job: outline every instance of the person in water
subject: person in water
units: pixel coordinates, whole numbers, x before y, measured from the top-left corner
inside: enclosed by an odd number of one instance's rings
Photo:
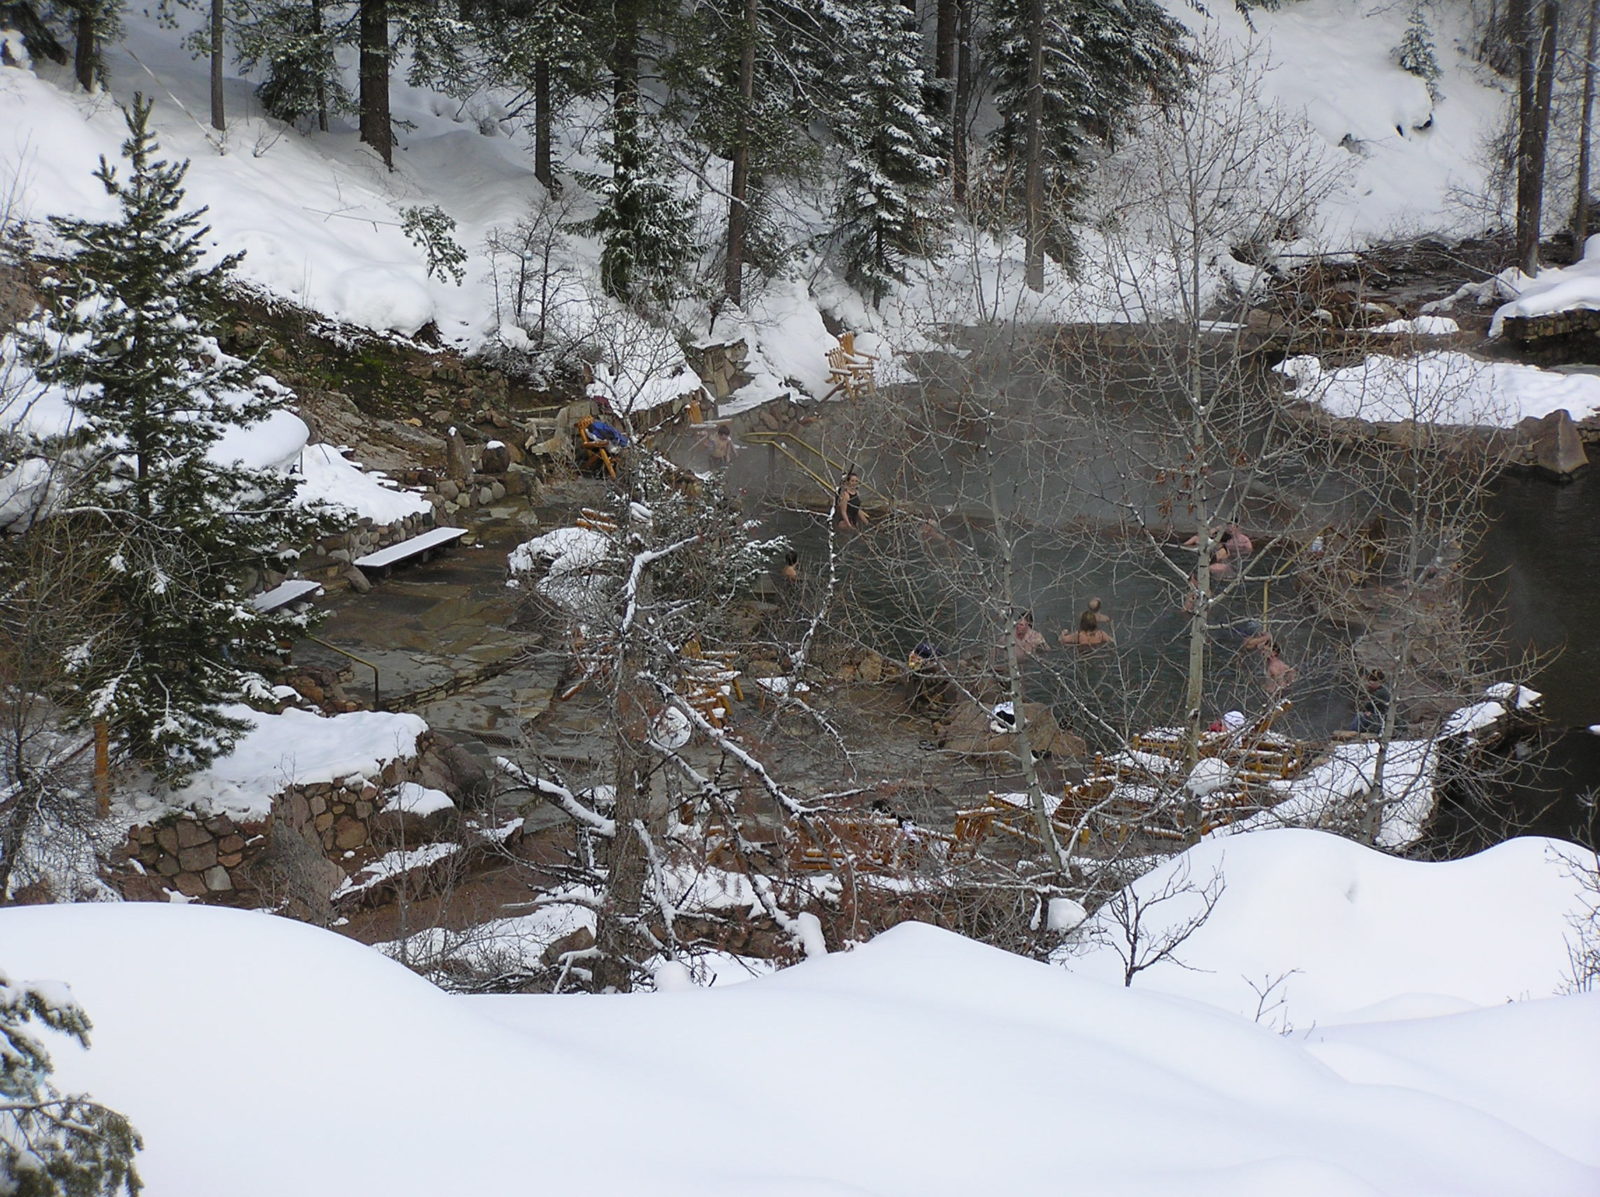
[[[1058,638],[1062,646],[1076,645],[1081,648],[1092,648],[1108,643],[1113,639],[1110,630],[1112,619],[1101,611],[1102,600],[1097,597],[1090,599],[1085,609],[1081,614],[1076,631],[1063,631]]]
[[[1363,675],[1361,688],[1350,730],[1360,734],[1377,735],[1382,733],[1392,701],[1392,695],[1386,683],[1386,672],[1381,669],[1370,669]]]
[[[1035,629],[1031,612],[1023,612],[1014,625],[1013,634],[1018,660],[1025,660],[1034,655],[1037,651],[1045,646],[1044,636]]]
[[[835,498],[835,518],[838,526],[842,529],[864,529],[870,519],[862,506],[859,494],[860,478],[855,472],[848,472],[843,478]]]
[[[1294,682],[1296,675],[1296,669],[1283,659],[1276,641],[1269,638],[1260,650],[1263,654],[1264,686],[1269,696],[1276,698],[1281,696]]]

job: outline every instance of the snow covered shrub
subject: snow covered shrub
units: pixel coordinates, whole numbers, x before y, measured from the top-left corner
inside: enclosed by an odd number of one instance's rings
[[[1432,35],[1420,6],[1411,10],[1406,30],[1399,45],[1392,51],[1399,68],[1420,78],[1424,83],[1431,99],[1437,102],[1443,97],[1437,83],[1443,72],[1437,60]]]
[[[0,1192],[12,1197],[109,1197],[121,1191],[133,1196],[143,1187],[132,1160],[144,1144],[126,1117],[80,1094],[61,1095],[50,1082],[51,1059],[32,1024],[67,1035],[87,1048],[91,1025],[85,1013],[63,988],[38,982],[16,982],[0,969]]]

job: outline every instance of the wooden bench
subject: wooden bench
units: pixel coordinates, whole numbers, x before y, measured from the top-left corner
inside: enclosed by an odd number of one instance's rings
[[[680,663],[683,673],[680,692],[690,705],[716,727],[722,727],[731,713],[731,699],[745,700],[740,680],[743,673],[736,667],[737,653],[731,650],[703,650],[697,640],[689,640],[682,649]]]
[[[445,551],[468,532],[465,528],[437,527],[417,536],[355,559],[352,565],[386,578],[394,566],[415,559],[428,560],[433,556]]]
[[[251,597],[250,603],[258,612],[269,613],[315,597],[324,590],[321,583],[307,579],[291,579]]]

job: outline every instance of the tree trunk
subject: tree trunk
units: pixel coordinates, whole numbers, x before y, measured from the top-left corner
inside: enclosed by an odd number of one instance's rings
[[[1024,199],[1025,209],[1025,286],[1036,292],[1042,292],[1044,284],[1042,137],[1043,111],[1042,69],[1043,65],[1043,0],[1029,0],[1028,11],[1029,60],[1025,125]]]
[[[319,131],[326,133],[329,127],[326,82],[324,75],[319,70],[315,87],[318,127]],[[323,0],[310,0],[311,26],[320,43],[320,35],[323,30]]]
[[[1596,86],[1596,57],[1600,47],[1597,43],[1597,31],[1600,27],[1600,0],[1594,0],[1590,7],[1584,55],[1583,84],[1580,118],[1575,205],[1572,224],[1576,253],[1581,254],[1590,226],[1590,151],[1593,129],[1593,115]]]
[[[958,0],[937,0],[934,57],[934,76],[942,86],[939,93],[939,113],[946,125],[945,135],[947,139],[947,168],[954,174],[955,134],[955,87],[958,62]]]
[[[359,114],[360,140],[376,150],[386,166],[392,169],[392,130],[389,107],[389,44],[387,0],[361,0],[359,11]]]
[[[613,813],[616,829],[610,844],[605,901],[596,926],[596,956],[592,985],[594,992],[627,992],[632,990],[636,964],[642,953],[643,940],[640,934],[649,868],[648,858],[640,829],[646,825],[645,795],[639,789],[636,768],[635,746],[622,734],[620,724],[616,742],[615,803]]]
[[[727,298],[734,304],[742,303],[742,273],[748,221],[748,202],[750,120],[754,94],[755,53],[758,28],[759,0],[746,0],[744,25],[739,68],[739,104],[738,128],[732,155],[724,288]]]
[[[967,125],[971,102],[973,71],[973,26],[972,13],[974,0],[955,0],[957,12],[955,91],[952,108],[952,193],[956,203],[963,204],[967,196]]]
[[[210,15],[210,103],[212,128],[224,132],[226,128],[225,120],[223,84],[224,52],[224,0],[212,0]]]
[[[1019,646],[1012,622],[1017,616],[1014,543],[1008,534],[999,538],[1002,587],[1001,602],[1006,613],[1002,619],[1006,648],[1005,666],[1008,686],[1008,697],[1012,704],[1015,730],[1015,757],[1022,775],[1035,825],[1052,875],[1064,869],[1060,842],[1046,806],[1031,742],[1031,731],[1024,707],[1025,695]],[[998,495],[992,440],[988,445],[991,467],[988,472],[988,497],[990,517],[996,530],[1004,528],[1004,516]]]
[[[1520,0],[1516,7],[1520,47],[1519,98],[1519,130],[1517,160],[1517,256],[1519,268],[1527,275],[1537,274],[1543,198],[1543,188],[1558,17],[1556,5],[1549,0],[1543,5],[1542,18],[1536,27],[1534,10],[1528,0]]]
[[[86,91],[93,91],[98,68],[98,53],[95,14],[96,10],[94,5],[85,0],[77,10],[74,53],[74,71],[77,83]]]
[[[558,189],[553,173],[552,154],[552,127],[550,62],[542,57],[535,63],[534,82],[534,112],[535,138],[534,171],[536,180],[553,196]]]

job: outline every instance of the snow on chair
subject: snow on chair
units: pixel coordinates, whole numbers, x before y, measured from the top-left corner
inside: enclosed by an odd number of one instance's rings
[[[839,336],[839,344],[827,351],[829,392],[823,398],[828,398],[842,390],[851,401],[876,392],[875,373],[876,356],[856,350],[854,333],[844,333]]]

